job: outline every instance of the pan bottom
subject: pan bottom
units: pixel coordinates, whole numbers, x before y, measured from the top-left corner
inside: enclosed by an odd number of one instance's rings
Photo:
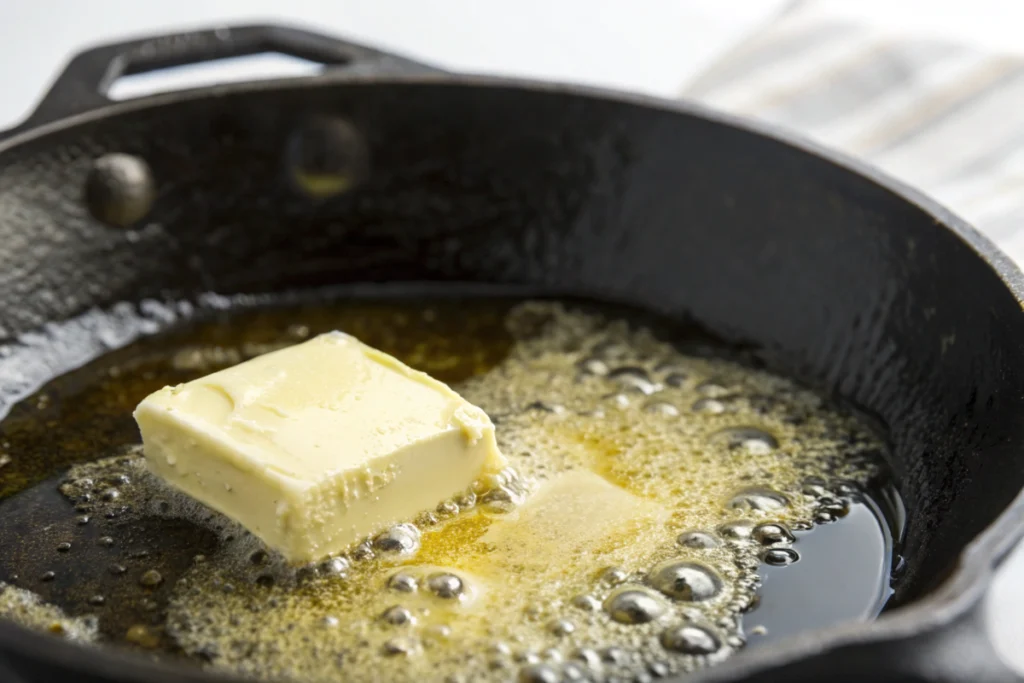
[[[57,379],[20,404],[0,426],[9,461],[0,472],[0,577],[10,585],[0,594],[0,612],[29,624],[76,637],[144,650],[152,655],[269,678],[326,679],[343,669],[351,678],[442,679],[455,677],[538,680],[575,675],[659,675],[705,667],[747,646],[768,643],[798,631],[876,615],[888,595],[891,558],[900,518],[878,438],[853,419],[791,383],[750,367],[751,360],[696,333],[617,309],[477,299],[464,301],[339,302],[230,312],[138,342]],[[287,567],[243,531],[161,489],[139,466],[131,409],[146,394],[330,329],[342,329],[451,384],[491,414],[526,489],[589,486],[611,506],[526,529],[513,520],[528,516],[531,497],[519,504],[513,484],[507,500],[476,500],[470,492],[414,522],[415,552],[392,554],[393,537],[371,541],[345,556],[299,569]],[[580,552],[564,537],[589,537],[595,544]],[[531,547],[524,557],[501,550],[517,543]]]

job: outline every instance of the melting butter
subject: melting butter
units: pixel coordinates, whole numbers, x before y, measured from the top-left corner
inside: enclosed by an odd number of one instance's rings
[[[493,426],[487,415],[444,384],[343,333],[329,333],[178,386],[161,389],[143,400],[135,411],[149,467],[171,485],[240,523],[293,562],[308,562],[345,549],[358,540],[429,509],[467,487],[483,472],[499,472],[506,462],[497,449]]]

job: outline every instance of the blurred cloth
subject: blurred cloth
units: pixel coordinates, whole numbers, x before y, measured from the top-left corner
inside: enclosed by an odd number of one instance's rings
[[[1019,263],[1024,264],[1024,57],[989,53],[970,47],[838,19],[812,1],[799,4],[729,51],[685,87],[682,95],[723,110],[779,124],[834,148],[869,161],[894,176],[926,192],[976,226]]]

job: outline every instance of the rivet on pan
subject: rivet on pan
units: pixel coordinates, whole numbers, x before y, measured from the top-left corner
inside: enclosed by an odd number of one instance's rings
[[[86,180],[84,196],[88,210],[98,220],[112,227],[126,228],[137,222],[149,212],[155,196],[155,188],[151,169],[145,160],[133,155],[117,153],[110,153],[95,160]]]
[[[353,124],[340,117],[313,117],[304,122],[289,136],[286,152],[287,171],[297,189],[312,199],[326,199],[349,191],[355,187],[365,178],[368,166],[368,150],[363,136]]]

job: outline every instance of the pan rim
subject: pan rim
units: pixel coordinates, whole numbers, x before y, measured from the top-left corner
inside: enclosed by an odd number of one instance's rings
[[[820,159],[868,181],[926,214],[941,228],[953,234],[996,274],[1024,310],[1024,272],[987,237],[940,203],[871,164],[774,125],[715,110],[699,103],[593,86],[498,76],[432,73],[402,74],[351,74],[338,71],[305,77],[242,82],[168,92],[117,102],[22,131],[0,141],[0,156],[27,143],[104,119],[186,101],[280,91],[358,86],[425,85],[460,88],[509,89],[542,94],[558,94],[616,103],[701,119],[765,138]],[[857,645],[907,640],[951,623],[977,605],[985,596],[988,579],[1002,560],[1024,539],[1024,488],[1007,507],[963,549],[946,579],[928,594],[873,621],[846,624],[813,633],[800,633],[771,648],[745,652],[726,662],[687,678],[692,683],[739,679],[759,671],[777,668],[814,654],[823,655]],[[13,650],[36,659],[52,661],[113,680],[145,680],[172,683],[224,683],[248,680],[224,673],[154,662],[139,654],[107,647],[84,647],[35,632],[7,620],[0,620],[0,652]]]

